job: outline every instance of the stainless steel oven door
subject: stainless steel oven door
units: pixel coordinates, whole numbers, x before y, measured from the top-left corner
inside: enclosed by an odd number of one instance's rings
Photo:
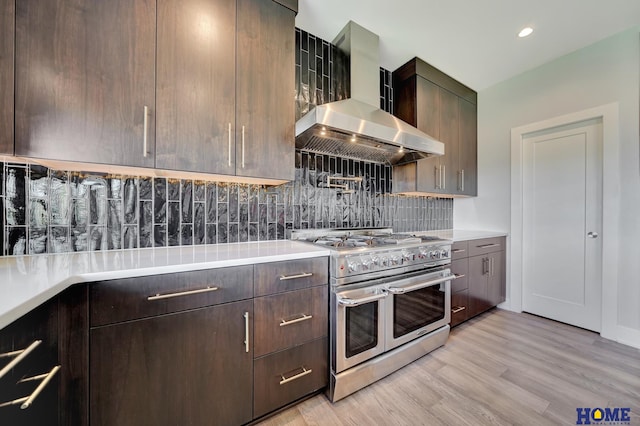
[[[450,289],[450,281],[456,278],[451,275],[449,268],[439,271],[418,275],[388,283],[387,288],[389,294],[387,302],[386,321],[386,350],[392,349],[439,328],[450,322],[450,308],[451,304]]]
[[[388,294],[384,286],[372,286],[362,288],[342,291],[334,293],[334,299],[333,303],[335,307],[336,319],[333,347],[335,351],[332,357],[335,361],[335,374],[340,372],[383,353],[385,349],[385,307]]]

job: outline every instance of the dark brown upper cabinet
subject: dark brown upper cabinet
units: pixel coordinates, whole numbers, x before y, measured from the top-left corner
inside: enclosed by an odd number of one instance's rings
[[[15,139],[16,155],[41,158],[120,165],[153,167],[155,162],[155,61],[156,39],[156,0],[112,0],[106,1],[84,0],[21,0],[16,2],[16,108]]]
[[[449,196],[477,196],[477,93],[418,58],[414,58],[393,73],[395,115],[444,143],[445,147],[445,155],[440,157],[431,157],[417,162],[395,167],[393,171],[394,192],[415,192]]]
[[[4,0],[0,2],[0,154],[13,154],[14,150],[14,51],[15,0]]]
[[[293,93],[294,71],[294,11],[274,1],[256,0],[158,0],[157,150],[156,167],[165,169],[184,170],[251,177],[290,180],[294,177],[294,105],[288,94]]]

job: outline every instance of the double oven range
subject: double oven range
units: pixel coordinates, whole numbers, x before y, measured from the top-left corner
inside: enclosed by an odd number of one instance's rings
[[[419,237],[403,234],[394,234],[391,228],[370,229],[304,230],[292,232],[292,239],[308,241],[331,249],[330,266],[330,351],[331,375],[328,396],[334,402],[393,372],[445,343],[449,334],[451,280],[455,279],[448,268],[451,261],[451,241],[428,237]]]

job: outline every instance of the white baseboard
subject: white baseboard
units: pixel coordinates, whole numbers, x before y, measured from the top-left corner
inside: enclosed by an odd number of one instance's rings
[[[616,336],[615,340],[620,343],[640,349],[640,330],[618,325],[616,328]]]

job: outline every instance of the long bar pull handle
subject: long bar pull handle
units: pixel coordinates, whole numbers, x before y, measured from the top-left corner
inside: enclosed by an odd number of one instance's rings
[[[458,306],[453,308],[452,309],[452,313],[454,313],[454,314],[462,311],[466,309],[466,307],[462,306]]]
[[[219,287],[208,287],[200,289],[179,292],[162,294],[158,294],[148,297],[147,300],[152,301],[172,298],[185,296],[204,293],[211,292],[219,290]]]
[[[494,274],[494,261],[495,259],[493,257],[489,259],[489,272],[490,276],[493,276]]]
[[[465,173],[463,168],[461,171],[461,191],[464,192],[465,190],[465,176],[464,178]]]
[[[302,377],[312,373],[313,369],[307,369],[303,367],[301,367],[302,371],[301,373],[295,375],[288,378],[287,377],[286,379],[284,375],[281,375],[282,380],[278,383],[281,385],[285,384],[298,379]]]
[[[435,189],[440,189],[440,166],[435,166],[434,169],[435,187]]]
[[[16,357],[5,366],[1,371],[0,369],[0,379],[8,372],[18,364],[32,352],[36,347],[42,343],[42,340],[37,340],[32,343],[26,348],[22,350],[4,353],[0,354],[0,358],[9,357]]]
[[[454,275],[455,279],[459,279],[464,277],[467,275],[463,274],[456,274]]]
[[[18,382],[19,383],[30,381],[38,380],[42,379],[41,383],[35,389],[29,396],[17,399],[0,404],[0,408],[7,406],[16,405],[21,404],[20,408],[24,410],[28,408],[32,405],[35,400],[44,389],[61,367],[59,365],[52,368],[52,370],[48,373],[24,379]]]
[[[280,281],[284,281],[289,280],[303,278],[313,276],[313,273],[308,272],[304,272],[304,273],[294,275],[286,276],[284,275],[279,277]]]
[[[243,169],[245,166],[245,127],[243,124],[242,129],[242,154],[241,165]]]
[[[386,292],[379,294],[358,299],[344,298],[338,295],[337,300],[338,304],[350,307],[358,306],[363,304],[379,300],[385,298],[388,294]]]
[[[442,189],[446,190],[446,165],[442,165]]]
[[[280,324],[278,326],[282,327],[309,320],[313,318],[313,316],[311,315],[302,314],[302,316],[298,318],[291,320],[287,321],[283,319],[282,319]]]
[[[458,277],[454,275],[450,275],[433,280],[416,284],[410,286],[404,287],[389,287],[388,291],[393,294],[401,294],[412,291],[431,286],[452,280],[456,279]]]
[[[231,123],[229,121],[228,126],[228,165],[230,168],[232,159],[231,157],[232,139],[231,127]]]
[[[245,352],[248,353],[250,349],[249,342],[249,312],[245,312],[243,315],[245,322],[245,338],[244,342],[245,346]]]
[[[466,252],[466,250],[464,249],[454,249],[453,248],[452,253],[459,253]]]
[[[488,258],[483,258],[482,261],[482,275],[484,275],[488,273]]]
[[[501,245],[496,243],[490,243],[492,244],[488,244],[476,246],[479,248],[487,248],[498,247]]]
[[[148,155],[148,112],[149,108],[145,104],[144,108],[143,127],[143,156],[145,159]]]

